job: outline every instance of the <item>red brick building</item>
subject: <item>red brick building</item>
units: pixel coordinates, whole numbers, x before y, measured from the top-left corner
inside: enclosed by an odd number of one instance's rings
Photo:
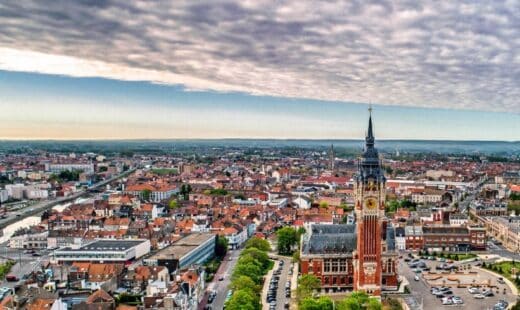
[[[369,294],[379,296],[382,290],[394,290],[398,289],[397,264],[397,254],[395,250],[395,231],[393,227],[387,225],[385,214],[385,180],[378,153],[374,146],[374,138],[372,128],[372,121],[370,116],[365,149],[359,164],[354,186],[356,223],[343,225],[313,225],[303,237],[301,253],[301,270],[303,274],[313,274],[321,280],[323,291],[330,292],[357,290],[365,291]]]

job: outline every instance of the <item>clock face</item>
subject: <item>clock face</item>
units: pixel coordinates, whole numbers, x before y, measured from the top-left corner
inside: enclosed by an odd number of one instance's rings
[[[371,210],[376,208],[377,206],[377,202],[376,200],[372,198],[369,198],[365,200],[365,204],[368,209],[372,209]]]

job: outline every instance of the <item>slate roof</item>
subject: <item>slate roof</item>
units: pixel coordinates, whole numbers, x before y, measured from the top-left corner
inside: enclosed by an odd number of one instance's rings
[[[349,254],[356,249],[357,243],[357,236],[355,232],[355,224],[329,225],[321,224],[319,225],[312,225],[311,232],[303,242],[303,252],[306,254],[321,254],[328,253]]]

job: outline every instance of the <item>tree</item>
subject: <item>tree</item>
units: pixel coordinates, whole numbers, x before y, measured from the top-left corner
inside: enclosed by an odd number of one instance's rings
[[[252,292],[248,290],[239,290],[234,292],[230,299],[225,304],[227,310],[256,310],[260,308],[259,302],[259,298]]]
[[[254,263],[250,262],[246,263],[239,263],[237,264],[233,273],[232,278],[235,279],[241,276],[247,276],[251,278],[255,283],[259,284],[262,278],[263,273],[261,267]]]
[[[292,247],[297,244],[298,240],[297,233],[295,229],[290,227],[283,227],[276,232],[277,236],[278,249],[278,253],[283,255],[287,255],[292,253]]]
[[[359,309],[368,310],[382,310],[382,304],[378,300],[374,298],[370,298],[366,293],[357,291],[355,291],[344,299],[338,302],[336,309],[341,310],[361,310]]]
[[[180,194],[183,198],[184,200],[188,200],[189,198],[189,193],[192,191],[191,186],[190,184],[182,184],[180,190]]]
[[[233,291],[244,290],[249,290],[252,292],[257,292],[259,291],[259,287],[250,277],[243,275],[234,279],[231,283],[230,287]]]
[[[254,259],[259,263],[262,268],[263,271],[266,272],[270,264],[270,260],[267,253],[256,248],[252,247],[252,248],[245,249],[241,254],[241,258],[238,260],[244,259],[249,257]]]
[[[320,208],[328,208],[328,202],[324,201],[319,204]]]
[[[298,263],[300,259],[300,251],[296,251],[293,253],[292,260],[294,263]]]
[[[271,251],[271,247],[268,241],[264,239],[258,237],[254,237],[250,239],[245,243],[245,249],[247,249],[253,247],[258,249],[262,251],[268,252]]]
[[[378,300],[374,298],[370,298],[366,304],[366,309],[369,310],[380,310],[382,309],[382,305]]]
[[[180,207],[180,205],[176,199],[171,199],[173,200],[170,200],[168,205],[171,210],[175,209]]]
[[[152,191],[149,189],[143,189],[145,190],[141,191],[141,196],[144,201],[149,201],[151,196]]]
[[[301,301],[299,308],[301,310],[330,310],[334,309],[333,302],[331,298],[327,296],[323,296],[317,299],[310,297],[308,297]]]
[[[312,297],[313,291],[318,289],[322,286],[320,281],[316,276],[308,274],[306,274],[301,276],[298,280],[297,291],[297,295],[300,300],[302,300],[308,297]]]
[[[225,256],[227,252],[228,248],[228,240],[224,237],[219,235],[217,239],[215,251],[217,256],[221,258]]]

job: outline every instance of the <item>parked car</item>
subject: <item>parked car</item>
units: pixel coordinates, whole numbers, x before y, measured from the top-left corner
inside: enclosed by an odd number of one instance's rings
[[[479,289],[475,287],[470,287],[469,289],[468,287],[468,292],[471,294],[479,294],[481,293]]]
[[[6,281],[11,282],[15,282],[19,281],[19,278],[13,275],[8,275],[5,277]]]
[[[505,284],[505,282],[503,278],[501,277],[500,276],[497,280],[497,282],[501,284]]]
[[[483,299],[486,297],[482,294],[475,294],[473,297],[476,299]]]
[[[462,298],[458,296],[453,296],[452,298],[452,302],[455,304],[464,304],[464,302]]]

